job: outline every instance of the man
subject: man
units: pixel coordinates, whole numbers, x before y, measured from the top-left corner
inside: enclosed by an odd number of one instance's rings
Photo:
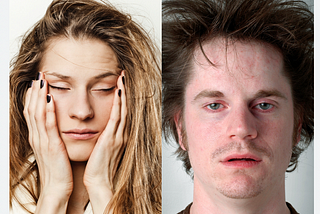
[[[193,214],[220,213],[235,214],[273,213],[278,214],[297,213],[293,207],[285,201],[285,172],[295,170],[300,153],[309,145],[313,138],[313,16],[303,2],[272,0],[240,0],[236,1],[210,0],[171,0],[163,2],[163,132],[167,141],[172,135],[179,146],[177,153],[179,158],[183,161],[186,172],[194,177],[194,194],[193,201],[181,214]]]

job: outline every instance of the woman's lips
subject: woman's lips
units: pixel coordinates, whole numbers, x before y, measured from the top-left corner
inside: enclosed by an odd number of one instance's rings
[[[74,129],[72,130],[61,132],[65,135],[70,138],[77,140],[88,140],[94,138],[98,133],[98,131],[96,131],[88,129]]]

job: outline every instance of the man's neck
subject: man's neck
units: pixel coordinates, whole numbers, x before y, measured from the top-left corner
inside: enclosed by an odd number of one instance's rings
[[[219,192],[215,190],[210,190],[207,188],[203,188],[195,178],[194,185],[194,197],[190,212],[192,214],[233,214],[254,214],[258,213],[263,214],[290,214],[290,211],[286,205],[285,198],[285,186],[284,181],[264,190],[259,194],[255,197],[244,199],[235,199],[227,197]]]

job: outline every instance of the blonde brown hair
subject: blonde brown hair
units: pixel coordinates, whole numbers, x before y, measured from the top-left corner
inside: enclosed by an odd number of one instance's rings
[[[15,192],[17,187],[22,188],[32,199],[35,205],[40,196],[39,181],[39,174],[36,161],[30,161],[33,153],[28,141],[28,129],[23,113],[25,95],[30,81],[36,78],[42,58],[51,39],[62,37],[78,39],[98,39],[103,41],[111,47],[117,56],[120,69],[125,70],[125,83],[127,99],[127,108],[128,112],[125,133],[129,137],[113,181],[113,191],[114,195],[106,210],[113,210],[113,213],[161,213],[161,121],[160,117],[161,99],[161,74],[159,64],[159,52],[145,31],[126,14],[120,12],[112,6],[104,2],[98,2],[91,0],[54,0],[49,7],[45,15],[24,37],[18,54],[12,61],[10,77],[10,205],[14,198],[27,210],[19,200]]]

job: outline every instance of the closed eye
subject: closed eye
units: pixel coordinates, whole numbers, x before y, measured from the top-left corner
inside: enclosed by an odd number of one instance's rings
[[[99,91],[106,92],[111,91],[117,86],[112,86],[114,87],[103,89],[93,89],[93,91]]]
[[[50,88],[60,90],[69,90],[69,88],[67,88],[55,86],[48,84]]]

